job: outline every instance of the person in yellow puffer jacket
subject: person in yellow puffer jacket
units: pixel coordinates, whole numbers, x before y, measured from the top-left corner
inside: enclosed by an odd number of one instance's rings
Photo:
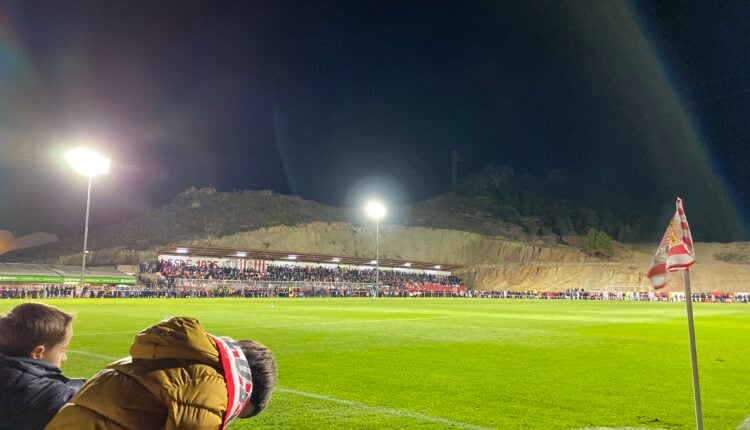
[[[256,415],[268,405],[276,382],[276,364],[270,350],[255,341],[235,342],[228,338],[220,338],[206,333],[196,319],[179,317],[163,321],[142,331],[136,338],[130,349],[131,356],[112,363],[89,380],[67,404],[54,416],[45,429],[49,430],[72,429],[90,430],[209,429],[222,429],[234,418],[248,418]]]

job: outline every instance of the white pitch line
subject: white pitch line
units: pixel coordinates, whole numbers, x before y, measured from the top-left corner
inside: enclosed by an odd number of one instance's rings
[[[466,423],[414,412],[398,409],[367,405],[362,403],[341,399],[334,397],[317,394],[291,389],[279,387],[277,391],[290,394],[322,400],[346,406],[353,408],[401,417],[406,417],[428,422],[466,429],[475,430],[490,430],[489,428]]]
[[[329,321],[314,323],[287,324],[273,325],[262,325],[254,326],[251,328],[258,329],[291,328],[305,326],[328,325],[342,325],[368,323],[399,321],[419,321],[440,319],[461,318],[466,318],[469,316],[457,315],[451,315],[449,316],[428,317],[420,318],[386,319],[370,320]],[[133,330],[129,331],[101,332],[74,334],[74,338],[120,334],[131,334],[134,336],[141,332],[138,330]],[[248,325],[242,326],[223,328],[218,328],[218,330],[235,330],[249,327]]]
[[[301,391],[282,387],[278,387],[276,391],[330,402],[351,407],[351,408],[358,409],[396,416],[412,418],[417,420],[446,425],[469,430],[491,430],[491,428],[466,423],[433,416],[425,414],[398,409],[367,405],[362,403],[341,399],[335,397]],[[664,430],[656,428],[614,427],[595,427],[591,428],[583,428],[575,430]],[[68,352],[108,360],[117,360],[119,357],[97,354],[79,350],[68,350]],[[750,430],[750,415],[745,420],[736,430]]]
[[[650,428],[623,427],[592,427],[588,428],[576,429],[577,430],[664,430],[660,428],[654,428],[648,427]]]
[[[130,331],[106,332],[85,333],[79,334],[74,334],[75,339],[76,338],[80,337],[93,336],[101,335],[122,334],[132,334],[135,336],[138,332],[134,330]]]
[[[72,352],[70,353],[78,354],[91,357],[104,359],[109,360],[116,360],[120,358],[111,356],[106,355],[102,355],[88,352],[85,351],[68,349],[67,352]]]
[[[365,404],[323,395],[305,392],[288,388],[278,387],[277,391],[290,394],[327,401],[351,407],[351,408],[402,417],[406,417],[428,422],[441,424],[471,430],[490,430],[489,428],[470,424],[446,419],[415,412],[406,411],[398,409],[374,406],[370,406]],[[109,360],[114,360],[119,359],[116,357],[92,353],[79,350],[68,350],[68,352],[98,358]]]
[[[737,428],[737,430],[750,430],[750,416],[749,416],[745,418],[745,419]]]
[[[337,321],[330,321],[314,323],[301,323],[297,324],[293,323],[289,324],[273,325],[262,325],[252,326],[253,329],[259,329],[290,328],[307,326],[328,325],[348,325],[355,324],[387,322],[397,321],[402,322],[407,321],[420,321],[440,319],[461,318],[467,318],[470,316],[458,315],[452,315],[448,316],[429,317],[419,318],[386,319],[359,320]],[[220,330],[232,330],[251,327],[248,325],[243,326],[230,327],[222,328],[217,328]]]

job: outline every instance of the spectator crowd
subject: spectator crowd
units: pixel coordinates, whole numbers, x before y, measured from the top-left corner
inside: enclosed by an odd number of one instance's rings
[[[135,286],[85,286],[79,293],[73,285],[54,286],[40,285],[0,286],[0,299],[89,298],[210,298],[233,297],[237,298],[316,297],[371,297],[374,293],[379,297],[451,297],[491,299],[574,300],[618,301],[685,301],[684,293],[662,293],[630,291],[586,291],[581,289],[552,292],[493,290],[482,291],[465,289],[461,287],[429,288],[421,288],[412,284],[407,287],[382,286],[375,291],[369,285],[363,284],[342,285],[321,283],[281,282],[256,283],[247,286],[225,285],[221,282],[196,285],[186,284],[178,286],[160,286],[141,283]],[[692,293],[693,302],[732,303],[750,303],[750,293],[703,293]]]
[[[205,266],[191,266],[168,261],[157,263],[141,263],[142,272],[159,274],[157,281],[158,286],[165,286],[169,287],[179,285],[181,280],[253,281],[286,282],[330,283],[365,284],[374,284],[376,280],[376,269],[357,269],[340,267],[276,265],[267,265],[264,271],[259,271],[252,268],[242,269],[222,267],[212,263]],[[459,277],[451,275],[443,275],[392,270],[380,270],[378,276],[378,284],[396,287],[404,287],[417,284],[423,285],[460,286],[461,282]],[[146,277],[140,277],[145,282]]]
[[[76,289],[76,287],[72,285],[46,285],[30,286],[26,285],[18,286],[4,286],[0,285],[0,298],[7,299],[34,299],[57,298],[61,298],[74,297]]]
[[[552,291],[467,290],[458,276],[397,270],[380,270],[378,277],[378,289],[374,288],[377,269],[331,266],[265,265],[264,270],[221,267],[212,263],[196,266],[170,261],[155,263],[141,263],[137,286],[88,285],[80,289],[71,284],[55,285],[44,284],[32,285],[0,285],[0,299],[35,299],[76,297],[89,298],[168,298],[259,297],[398,297],[456,297],[502,299],[575,300],[653,301],[685,301],[684,293],[677,292],[605,290],[599,291],[588,291],[580,288]],[[698,292],[691,295],[694,302],[750,303],[750,293]]]

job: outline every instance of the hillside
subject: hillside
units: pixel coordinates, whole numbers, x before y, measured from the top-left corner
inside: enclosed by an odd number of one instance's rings
[[[214,188],[190,189],[177,195],[170,204],[125,223],[100,230],[91,230],[89,237],[88,248],[92,253],[93,264],[133,263],[137,257],[128,254],[137,254],[141,251],[150,251],[171,243],[192,241],[206,236],[219,237],[276,225],[293,225],[316,221],[343,221],[343,215],[340,210],[293,196],[286,196],[267,191],[217,192]],[[0,257],[4,261],[58,261],[68,255],[81,252],[82,235],[65,239],[51,245],[8,253]]]
[[[529,235],[523,226],[498,219],[506,208],[491,199],[448,194],[394,211],[400,215],[381,226],[380,247],[381,257],[462,265],[458,273],[470,286],[480,289],[547,290],[649,287],[645,276],[655,244],[641,245],[616,244],[611,256],[606,259],[592,257],[581,248],[585,240],[579,236]],[[373,255],[375,235],[374,226],[357,224],[353,213],[295,197],[276,194],[268,191],[218,192],[212,188],[188,190],[180,194],[167,206],[126,223],[90,233],[90,265],[131,264],[155,258],[158,249],[172,243],[361,256]],[[693,271],[693,288],[697,291],[732,290],[750,291],[750,244],[698,243],[696,247],[699,259]],[[73,237],[54,244],[5,254],[0,260],[65,264],[79,264],[82,237]],[[674,289],[682,284],[677,275],[671,282]]]
[[[265,191],[217,192],[214,188],[191,189],[177,195],[170,204],[125,223],[90,232],[88,246],[93,264],[132,263],[143,258],[154,258],[149,253],[171,243],[192,243],[210,238],[220,238],[276,226],[297,226],[312,223],[355,223],[359,216],[346,210],[291,196]],[[394,211],[400,215],[390,222],[395,224],[467,231],[494,236],[521,239],[527,236],[519,226],[499,220],[492,215],[492,202],[453,195],[445,195]],[[64,239],[54,244],[2,254],[1,261],[35,262],[57,262],[80,253],[82,236]]]

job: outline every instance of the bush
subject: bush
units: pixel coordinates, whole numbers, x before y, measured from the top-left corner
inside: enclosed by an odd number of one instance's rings
[[[588,230],[586,245],[587,251],[593,255],[597,255],[609,257],[612,255],[613,244],[612,240],[606,232],[592,228]]]
[[[618,235],[618,240],[623,243],[631,243],[638,242],[640,238],[638,233],[636,229],[632,227],[628,224],[624,224],[620,229]]]

